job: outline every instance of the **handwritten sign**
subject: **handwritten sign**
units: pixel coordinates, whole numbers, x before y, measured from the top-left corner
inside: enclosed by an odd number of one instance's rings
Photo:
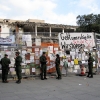
[[[58,38],[59,36],[59,41],[60,49],[64,49],[67,48],[65,49],[70,48],[75,48],[88,47],[94,47],[95,46],[94,37],[93,33],[59,33]]]

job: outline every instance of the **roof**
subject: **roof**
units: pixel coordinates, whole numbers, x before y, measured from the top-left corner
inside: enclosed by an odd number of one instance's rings
[[[39,27],[49,27],[60,28],[64,28],[71,29],[69,28],[73,29],[71,28],[75,29],[79,27],[77,26],[70,25],[60,24],[55,24],[45,23],[45,21],[43,20],[33,19],[29,19],[25,21],[23,20],[19,20],[5,19],[0,19],[0,22],[3,23],[9,23],[9,25],[16,25],[20,27],[29,26],[30,27],[34,27],[36,25]]]

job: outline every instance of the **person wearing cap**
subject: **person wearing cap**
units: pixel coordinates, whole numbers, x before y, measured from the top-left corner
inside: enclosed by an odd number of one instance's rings
[[[18,79],[16,82],[16,83],[20,84],[21,82],[22,77],[21,72],[21,68],[22,58],[19,54],[21,53],[17,52],[14,54],[16,54],[15,63],[15,68]]]
[[[89,71],[87,77],[92,78],[93,78],[93,64],[94,60],[92,56],[91,57],[91,53],[89,53],[88,66]]]
[[[10,58],[9,60],[7,53],[6,55],[5,53],[4,58],[2,58],[0,62],[2,66],[2,82],[4,83],[8,83],[7,78],[8,77],[9,65],[11,63]]]
[[[47,67],[46,64],[47,63],[46,54],[44,51],[41,57],[40,56],[41,69],[41,80],[47,79],[46,76]],[[43,76],[44,76],[44,77],[43,78]]]
[[[60,59],[59,54],[56,54],[56,58],[55,62],[57,74],[58,77],[55,79],[61,79],[61,75],[60,66]]]

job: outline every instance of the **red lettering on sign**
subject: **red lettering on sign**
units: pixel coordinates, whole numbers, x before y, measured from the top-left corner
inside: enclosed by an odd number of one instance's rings
[[[81,44],[84,44],[84,40],[81,40]]]
[[[93,40],[73,40],[73,42],[71,43],[76,44],[85,44],[85,45],[90,47],[93,46]]]
[[[72,44],[73,42],[73,44],[77,44],[76,40],[73,40]]]

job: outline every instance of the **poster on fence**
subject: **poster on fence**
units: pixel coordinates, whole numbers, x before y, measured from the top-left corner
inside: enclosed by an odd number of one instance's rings
[[[31,41],[31,35],[22,35],[22,41]]]
[[[0,45],[8,44],[12,44],[15,43],[15,37],[16,36],[13,35],[9,36],[5,38],[0,37]]]
[[[59,43],[60,49],[76,48],[79,48],[90,47],[90,48],[95,46],[94,34],[92,33],[59,33],[58,37],[59,39]]]

